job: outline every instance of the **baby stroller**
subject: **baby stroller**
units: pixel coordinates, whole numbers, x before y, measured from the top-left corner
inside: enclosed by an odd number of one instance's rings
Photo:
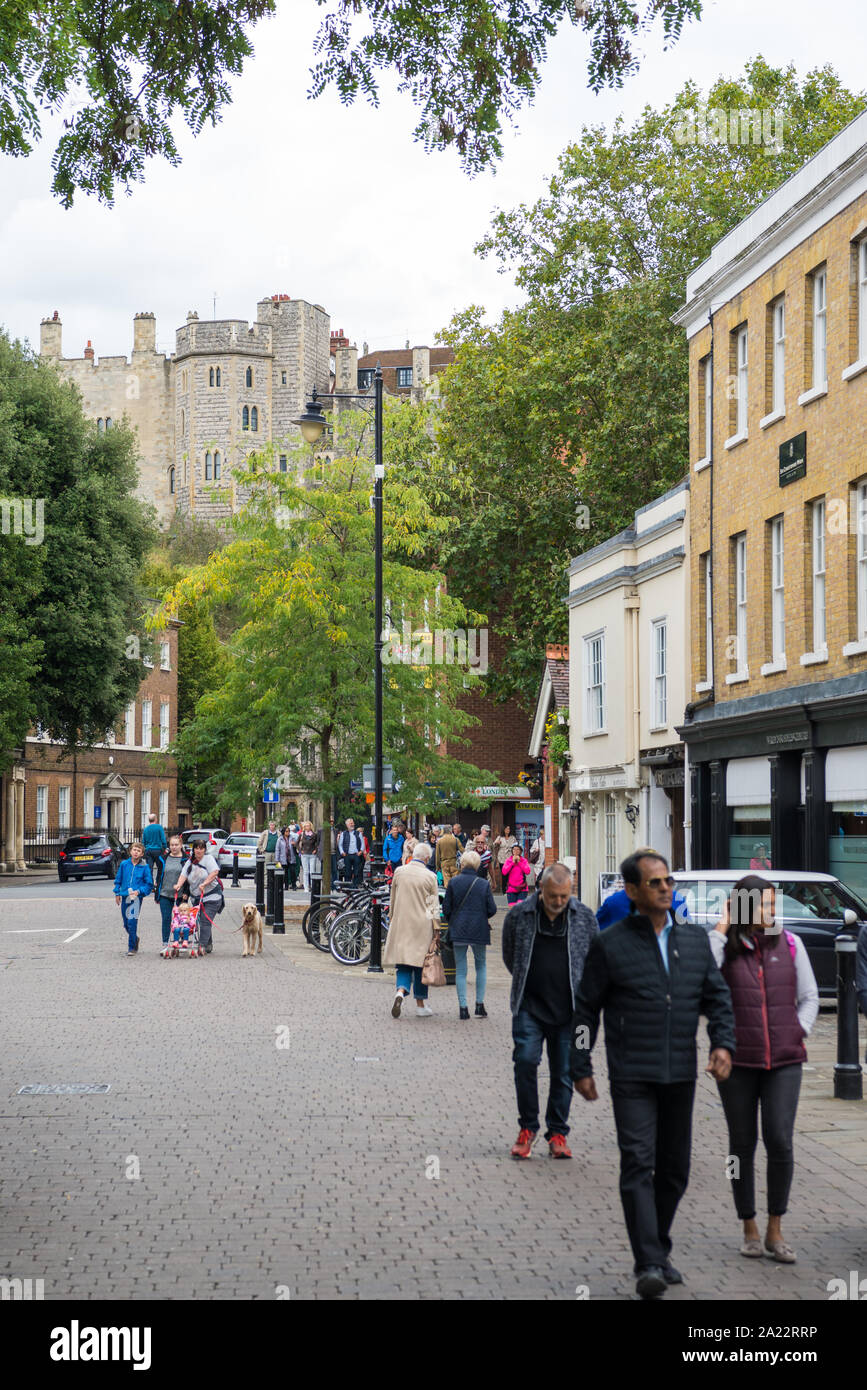
[[[188,911],[180,912],[177,902],[173,909],[170,928],[169,942],[161,949],[161,956],[166,959],[184,955],[194,957],[204,955],[204,950],[200,943],[198,921],[199,906],[187,903]]]

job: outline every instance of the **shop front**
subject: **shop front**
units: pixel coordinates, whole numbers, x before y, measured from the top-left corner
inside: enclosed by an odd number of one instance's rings
[[[830,749],[825,764],[825,790],[829,821],[828,830],[828,870],[867,902],[867,744]]]

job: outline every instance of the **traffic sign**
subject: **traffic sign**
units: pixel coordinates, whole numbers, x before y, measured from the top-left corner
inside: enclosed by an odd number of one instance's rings
[[[365,791],[375,791],[375,764],[364,764],[363,769],[363,785]],[[383,791],[393,791],[393,765],[384,762],[382,766],[383,778]]]
[[[279,802],[280,797],[277,782],[277,777],[267,778],[263,780],[263,802],[266,804],[275,804]]]

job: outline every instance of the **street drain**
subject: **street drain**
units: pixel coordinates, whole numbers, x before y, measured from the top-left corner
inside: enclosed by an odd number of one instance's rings
[[[74,1083],[72,1084],[35,1084],[22,1086],[18,1091],[18,1095],[66,1095],[89,1094],[106,1094],[110,1089],[110,1084],[96,1084],[88,1083],[80,1084]]]

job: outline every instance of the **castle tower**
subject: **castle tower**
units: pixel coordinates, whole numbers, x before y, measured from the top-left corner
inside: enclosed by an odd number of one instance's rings
[[[154,353],[156,349],[156,322],[155,315],[151,312],[144,312],[135,314],[134,321],[134,331],[133,354],[146,353]]]
[[[44,317],[40,325],[40,355],[45,358],[60,360],[62,352],[62,323],[55,308],[52,317]]]

